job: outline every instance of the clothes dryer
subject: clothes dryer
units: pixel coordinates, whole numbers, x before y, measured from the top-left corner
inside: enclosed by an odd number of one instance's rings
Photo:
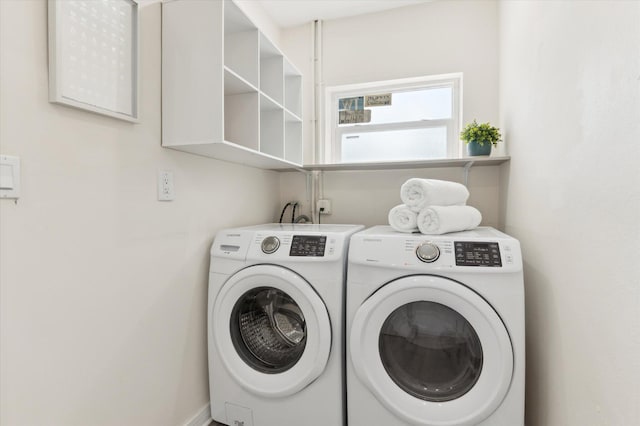
[[[211,249],[208,315],[208,340],[211,410],[214,421],[233,426],[303,425],[308,426],[341,425],[345,424],[344,355],[344,290],[349,237],[364,227],[355,225],[269,224],[221,231],[216,237]]]
[[[427,426],[522,426],[524,422],[525,349],[524,291],[520,246],[518,241],[492,228],[482,227],[475,230],[437,236],[397,233],[386,225],[357,233],[351,239],[347,285],[347,405],[349,426],[383,425],[388,426],[414,425]]]

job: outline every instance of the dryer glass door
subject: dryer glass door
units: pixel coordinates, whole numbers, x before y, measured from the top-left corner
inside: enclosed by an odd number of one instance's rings
[[[468,392],[476,383],[482,370],[483,352],[479,337],[469,322],[458,312],[442,304],[429,301],[416,301],[400,306],[392,312],[382,325],[379,340],[379,350],[383,366],[393,381],[404,390],[410,394],[425,401],[442,402],[456,399]]]
[[[369,297],[356,311],[351,324],[349,341],[350,365],[357,377],[389,411],[409,423],[419,425],[437,425],[477,424],[488,417],[501,403],[506,395],[513,375],[513,352],[509,335],[503,322],[490,304],[467,286],[447,278],[427,275],[405,277],[389,282]]]

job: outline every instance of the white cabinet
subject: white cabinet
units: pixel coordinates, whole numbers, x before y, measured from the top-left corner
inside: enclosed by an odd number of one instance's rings
[[[232,0],[176,0],[163,3],[162,30],[162,146],[206,156],[268,169],[287,169],[302,166],[302,76],[280,51],[250,20]]]

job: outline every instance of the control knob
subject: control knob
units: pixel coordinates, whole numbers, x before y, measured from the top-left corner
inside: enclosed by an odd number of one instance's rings
[[[431,263],[435,261],[439,258],[440,254],[440,250],[439,250],[438,246],[430,242],[426,242],[418,246],[416,250],[416,254],[419,260],[426,263]]]
[[[280,241],[277,237],[273,236],[269,236],[262,240],[261,247],[262,251],[266,254],[270,254],[274,253],[278,249],[280,245]]]

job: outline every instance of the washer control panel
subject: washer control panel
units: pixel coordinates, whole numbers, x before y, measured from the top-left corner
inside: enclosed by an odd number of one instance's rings
[[[318,262],[319,261],[332,261],[340,257],[344,249],[344,245],[346,240],[344,236],[320,233],[288,233],[283,232],[277,233],[256,233],[253,238],[253,242],[247,255],[251,258],[266,259],[270,262],[285,260],[306,261]]]
[[[495,267],[502,267],[502,264],[499,245],[497,242],[458,241],[454,241],[455,253],[455,261],[457,266],[472,266]]]
[[[323,257],[325,253],[325,249],[327,240],[326,236],[295,235],[293,235],[289,256],[321,257]]]
[[[211,257],[241,260],[251,263],[270,263],[285,262],[289,268],[298,263],[312,264],[320,262],[331,268],[345,262],[349,242],[352,235],[365,228],[361,225],[348,225],[288,224],[265,224],[241,228],[231,228],[218,233],[211,247]],[[232,264],[228,264],[229,268],[233,268]]]

